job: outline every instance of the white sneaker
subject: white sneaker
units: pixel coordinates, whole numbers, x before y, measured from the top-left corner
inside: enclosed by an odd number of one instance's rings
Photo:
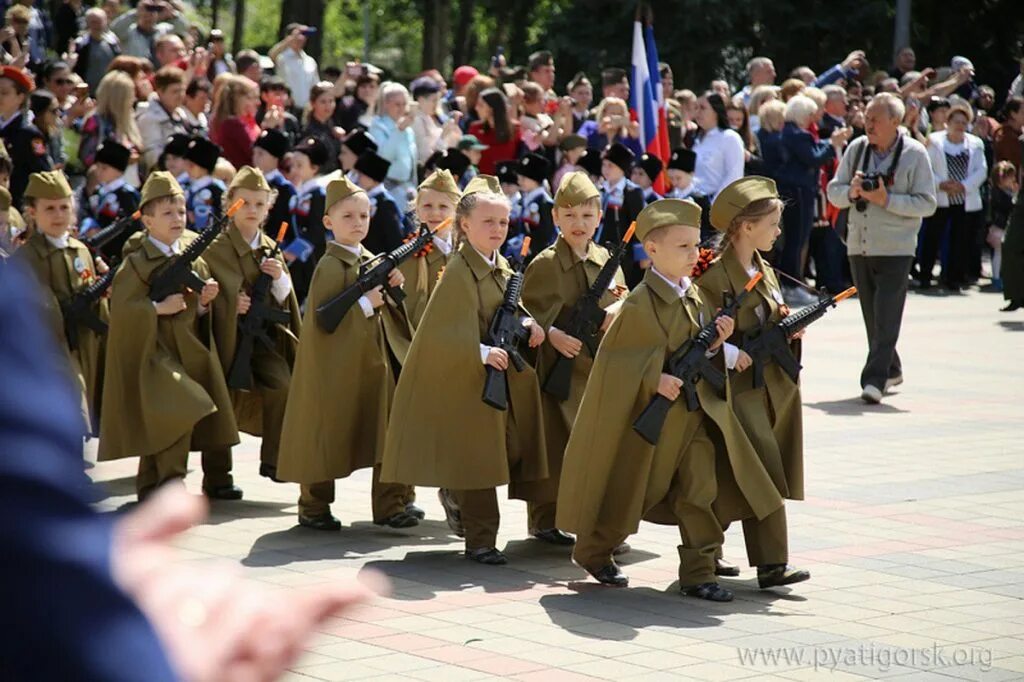
[[[894,388],[902,384],[903,380],[902,374],[887,380],[884,387],[884,393],[888,394]]]
[[[878,388],[872,385],[866,385],[862,391],[861,397],[867,404],[878,404],[881,402],[883,395],[882,391]]]

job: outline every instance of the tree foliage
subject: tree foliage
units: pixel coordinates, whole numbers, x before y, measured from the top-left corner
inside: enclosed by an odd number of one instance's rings
[[[370,60],[403,79],[429,66],[446,71],[465,62],[484,69],[499,45],[504,47],[509,64],[524,64],[532,51],[543,48],[554,51],[560,84],[567,82],[576,71],[585,71],[595,80],[603,66],[628,66],[636,2],[614,0],[254,0],[245,0],[246,18],[243,45],[264,49],[277,40],[280,28],[314,4],[324,6],[318,49],[321,64],[339,64],[363,54],[363,5],[368,5],[370,20]],[[866,49],[873,68],[887,68],[892,58],[893,0],[727,0],[650,0],[660,57],[672,65],[678,85],[702,90],[713,78],[724,77],[735,86],[741,84],[745,61],[756,54],[773,57],[781,77],[804,63],[819,71],[839,61],[852,49]],[[947,66],[952,55],[961,54],[974,60],[980,81],[992,84],[1000,95],[1017,71],[1024,33],[1024,3],[1019,0],[990,0],[951,4],[942,0],[913,0],[912,40],[920,65]],[[222,0],[221,22],[234,2]]]

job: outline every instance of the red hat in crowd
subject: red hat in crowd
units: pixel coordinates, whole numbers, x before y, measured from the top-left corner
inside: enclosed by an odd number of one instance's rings
[[[455,69],[453,73],[453,81],[456,87],[463,87],[464,86],[475,77],[479,75],[479,71],[472,66],[464,65]]]
[[[0,69],[0,78],[5,78],[13,81],[20,91],[27,92],[34,90],[35,86],[33,79],[28,73],[21,69],[11,66],[2,66]]]

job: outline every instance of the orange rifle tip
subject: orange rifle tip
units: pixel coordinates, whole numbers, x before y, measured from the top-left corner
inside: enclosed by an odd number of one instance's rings
[[[857,293],[857,288],[854,286],[852,286],[847,289],[836,296],[834,300],[837,302],[844,300],[851,297]]]
[[[234,215],[244,204],[245,200],[239,197],[229,208],[226,213],[229,217]]]
[[[442,221],[433,232],[437,232],[450,226],[453,222],[453,218],[449,217]]]
[[[524,238],[521,250],[521,257],[525,258],[529,250],[530,243],[532,237],[528,236]]]
[[[141,210],[136,210],[135,212],[131,214],[131,218],[136,220],[140,218],[142,214],[141,215]]]
[[[286,234],[288,226],[288,221],[282,221],[278,232],[276,238],[275,242],[281,242],[284,238]]]
[[[763,278],[763,274],[759,272],[754,275],[748,282],[744,288],[748,292],[752,290],[761,280]]]
[[[623,237],[623,242],[629,242],[633,235],[636,229],[637,224],[636,221],[632,221],[627,231]]]

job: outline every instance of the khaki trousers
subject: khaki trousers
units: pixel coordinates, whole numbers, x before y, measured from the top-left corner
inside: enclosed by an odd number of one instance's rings
[[[380,465],[375,465],[373,469],[371,490],[373,517],[374,521],[382,521],[405,509],[406,499],[410,496],[411,486],[398,483],[380,483]],[[335,480],[331,480],[312,484],[300,484],[299,515],[304,517],[311,518],[330,513],[330,506],[335,500]]]

